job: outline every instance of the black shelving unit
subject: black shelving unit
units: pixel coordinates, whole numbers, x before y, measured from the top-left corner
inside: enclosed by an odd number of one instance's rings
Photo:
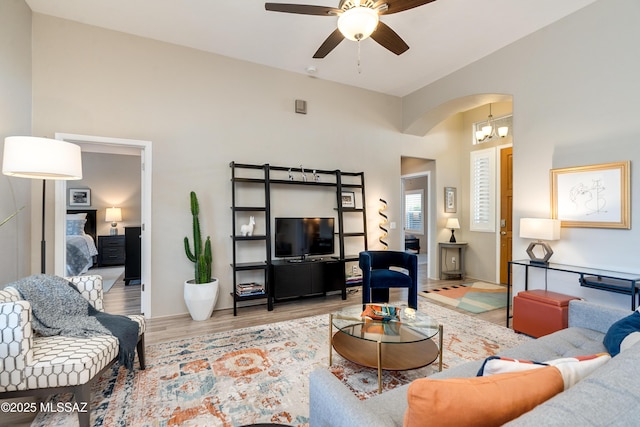
[[[323,187],[335,191],[338,229],[337,233],[339,252],[337,256],[332,257],[323,271],[337,272],[336,262],[344,273],[344,262],[357,261],[358,255],[345,255],[345,239],[361,239],[361,250],[368,249],[364,177],[364,172],[343,172],[339,170],[316,170],[314,172],[325,179],[319,180],[298,181],[287,179],[273,179],[271,174],[275,172],[280,175],[284,172],[303,173],[303,169],[278,166],[246,164],[231,162],[232,204],[232,232],[231,236],[233,243],[232,256],[234,315],[237,315],[238,302],[266,298],[268,310],[273,310],[273,304],[280,293],[276,292],[273,270],[274,265],[281,267],[282,262],[273,262],[271,252],[272,244],[270,199],[272,186],[289,185]],[[264,293],[256,295],[240,295],[236,292],[239,284],[239,277],[245,271],[264,270]],[[238,213],[262,215],[265,235],[239,236]],[[246,241],[258,241],[264,243],[264,258],[253,262],[238,262],[238,252]],[[257,206],[244,206],[237,203],[239,191],[251,188],[264,188],[264,204]],[[362,208],[342,207],[342,190],[351,191],[358,194]],[[362,222],[362,230],[352,232],[345,230],[345,219],[346,215],[360,215]],[[325,279],[326,286],[322,291],[335,290],[337,281],[334,277]],[[346,285],[342,276],[340,289],[344,300],[346,298]],[[327,181],[330,175],[334,181]],[[250,171],[254,172],[250,178],[245,175],[251,175]],[[320,288],[314,287],[314,293]]]
[[[270,296],[269,267],[271,260],[270,198],[269,165],[259,165],[237,164],[231,161],[232,205],[232,232],[231,237],[233,241],[232,258],[233,282],[234,316],[237,315],[237,302],[242,301],[267,298],[268,311],[273,310],[273,300]],[[264,293],[249,295],[238,295],[238,278],[239,272],[262,271],[264,279],[263,285]],[[250,213],[263,215],[265,230],[263,235],[242,236],[238,234],[238,213]],[[264,204],[260,206],[243,206],[237,204],[237,194],[239,186],[262,187],[264,191]],[[264,259],[253,262],[238,262],[238,247],[246,242],[264,242]],[[263,178],[248,178],[237,176],[238,169],[263,170]]]

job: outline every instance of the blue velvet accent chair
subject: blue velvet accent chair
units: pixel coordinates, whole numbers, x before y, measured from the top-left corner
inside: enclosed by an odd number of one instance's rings
[[[417,293],[418,289],[417,280],[417,255],[408,252],[392,251],[364,251],[359,253],[359,265],[363,273],[363,304],[370,303],[389,302],[389,288],[408,288],[409,297],[408,302],[409,307],[417,309]],[[399,267],[408,271],[408,275],[401,272],[389,269],[389,267]]]

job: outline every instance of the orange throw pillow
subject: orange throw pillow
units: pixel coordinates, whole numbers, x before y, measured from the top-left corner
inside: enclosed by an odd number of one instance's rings
[[[564,390],[564,382],[560,372],[556,367],[550,366],[537,369],[482,377],[439,379],[424,378],[413,381],[408,390],[408,407],[404,419],[404,427],[433,426],[499,426],[529,411],[538,405]]]

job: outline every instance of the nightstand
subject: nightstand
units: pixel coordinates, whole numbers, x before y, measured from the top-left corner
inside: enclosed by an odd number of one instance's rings
[[[98,236],[98,265],[103,266],[124,265],[125,261],[125,235],[106,235],[104,236]]]

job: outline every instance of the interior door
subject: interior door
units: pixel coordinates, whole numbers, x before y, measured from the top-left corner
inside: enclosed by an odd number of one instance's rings
[[[512,258],[512,217],[513,195],[513,160],[512,147],[500,149],[500,196],[501,200],[500,241],[500,284],[507,284],[508,267],[508,263]]]

